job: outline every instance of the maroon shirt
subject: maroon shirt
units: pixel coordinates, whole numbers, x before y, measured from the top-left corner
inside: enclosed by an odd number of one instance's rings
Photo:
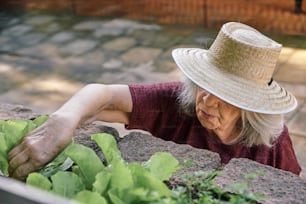
[[[219,140],[212,135],[208,133],[207,129],[202,126],[196,117],[192,118],[182,114],[179,110],[179,106],[177,100],[177,94],[181,87],[181,83],[177,82],[173,83],[169,83],[146,85],[129,85],[133,102],[133,109],[131,115],[129,124],[126,128],[131,129],[141,129],[149,132],[156,137],[182,144],[188,144],[197,148],[207,149],[219,153],[222,163],[228,163],[231,158],[247,158],[277,168],[292,172],[296,174],[300,174],[301,168],[297,161],[288,132],[287,126],[284,126],[284,130],[275,143],[271,148],[264,145],[258,145],[249,148],[239,144],[231,145],[222,144]]]

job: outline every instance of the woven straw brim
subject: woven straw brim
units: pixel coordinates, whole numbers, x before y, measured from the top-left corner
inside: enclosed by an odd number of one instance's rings
[[[297,105],[297,101],[293,95],[279,85],[277,82],[273,81],[270,85],[266,84],[258,83],[233,75],[216,67],[211,63],[207,57],[207,50],[196,48],[180,48],[173,50],[172,55],[179,69],[191,80],[200,87],[206,90],[226,102],[242,109],[258,113],[273,114],[280,114],[289,112],[295,109]]]

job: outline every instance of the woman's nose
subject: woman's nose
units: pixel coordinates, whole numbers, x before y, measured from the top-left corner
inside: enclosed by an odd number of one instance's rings
[[[213,106],[217,107],[220,100],[220,99],[212,94],[208,93],[207,94],[203,96],[203,100],[205,104],[205,105],[209,106]]]

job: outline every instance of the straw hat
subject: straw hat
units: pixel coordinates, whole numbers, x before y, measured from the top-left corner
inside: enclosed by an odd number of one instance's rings
[[[282,45],[270,39],[251,27],[240,23],[230,22],[223,25],[214,42],[208,50],[196,48],[180,48],[173,50],[172,55],[177,65],[184,74],[197,85],[230,104],[245,110],[261,113],[272,114],[277,114],[286,113],[296,108],[297,102],[294,96],[283,88],[276,82],[272,78],[281,49]]]

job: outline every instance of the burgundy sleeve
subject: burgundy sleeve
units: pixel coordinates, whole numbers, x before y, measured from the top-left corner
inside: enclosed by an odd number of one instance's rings
[[[172,112],[178,112],[175,106],[176,102],[177,91],[179,90],[181,83],[177,82],[171,83],[149,84],[137,84],[129,85],[130,90],[132,98],[133,105],[132,112],[130,116],[129,124],[125,127],[128,129],[140,129],[148,131],[153,135],[157,133],[161,129],[163,125],[166,125],[167,121],[172,114]]]
[[[278,139],[272,148],[273,148],[273,152],[274,162],[273,166],[277,168],[289,171],[299,175],[301,171],[301,168],[297,160],[292,144],[288,131],[288,127],[287,129],[286,125],[282,134]]]

